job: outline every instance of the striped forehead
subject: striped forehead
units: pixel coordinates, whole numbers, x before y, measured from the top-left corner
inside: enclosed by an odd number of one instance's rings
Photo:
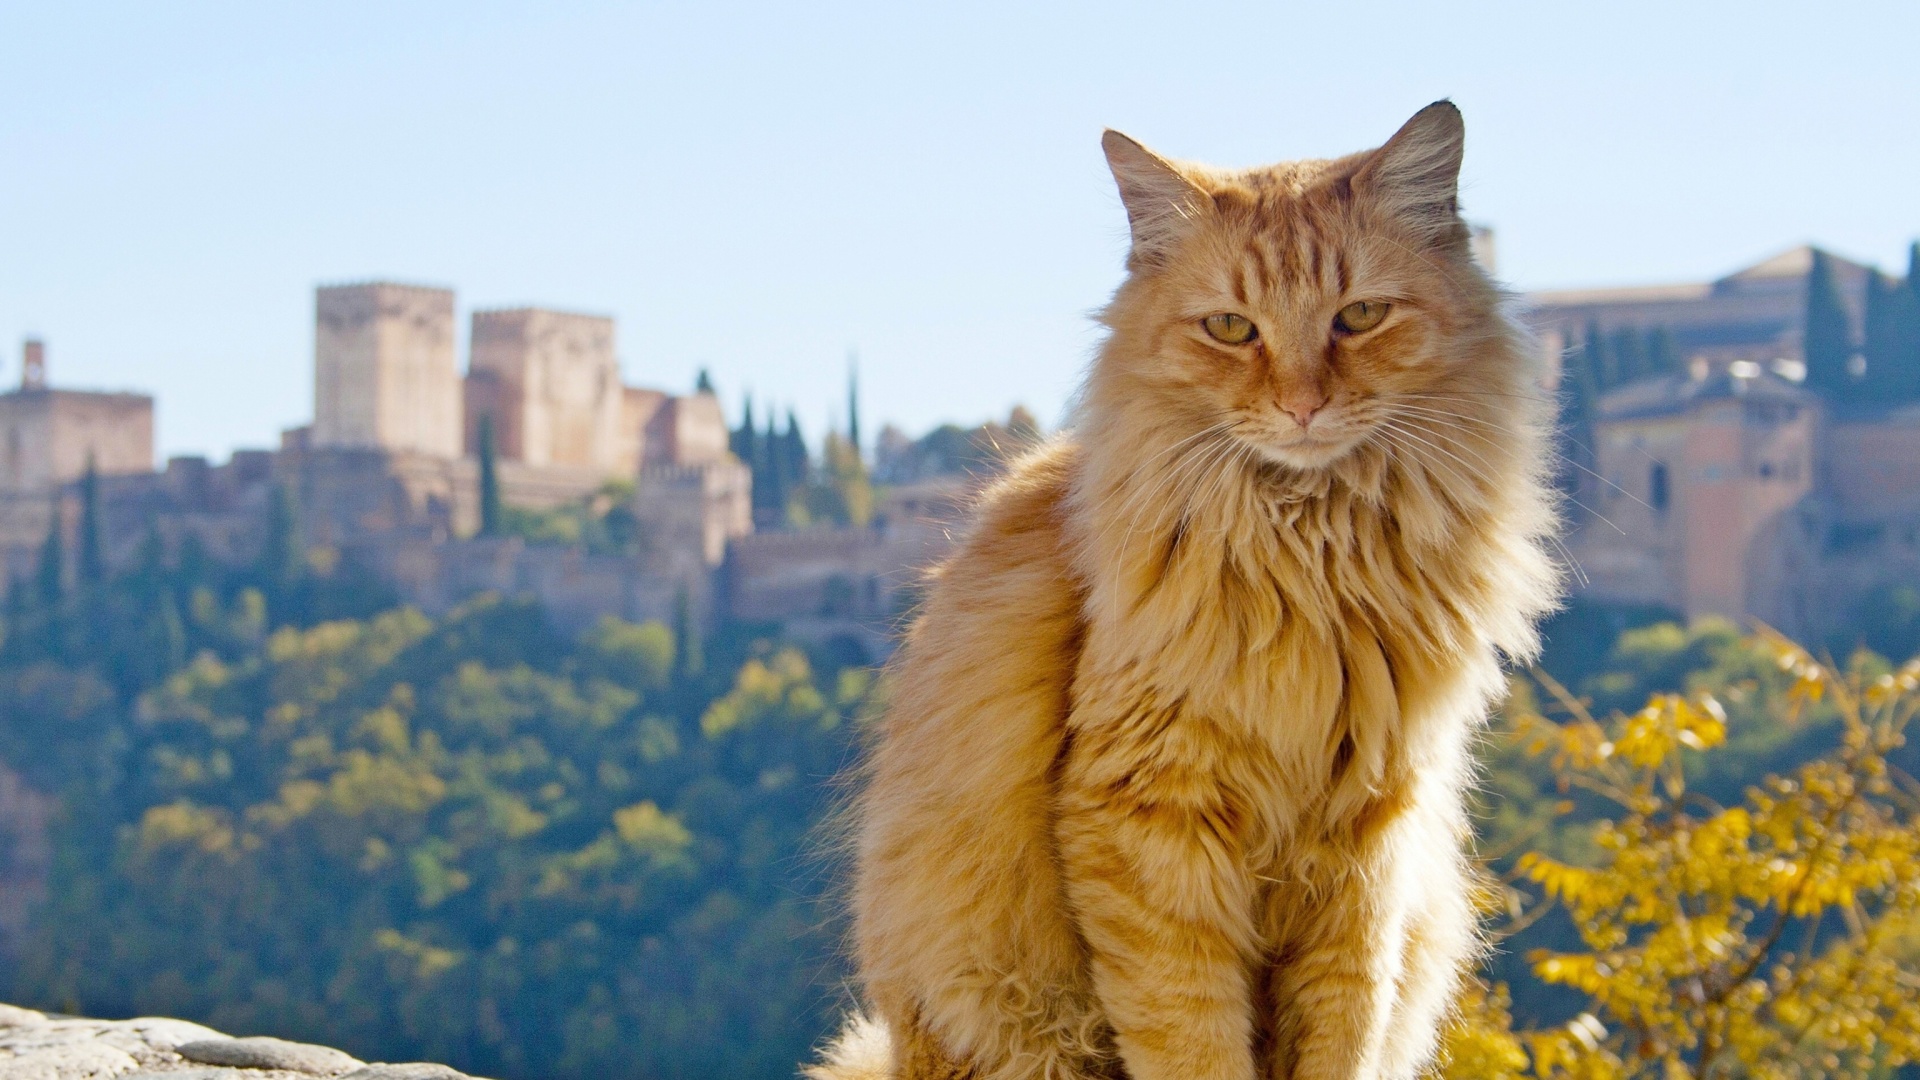
[[[1257,186],[1245,183],[1215,194],[1215,205],[1220,214],[1227,258],[1224,272],[1229,291],[1242,304],[1259,305],[1274,304],[1305,296],[1339,295],[1352,285],[1351,238],[1331,192],[1273,179]]]

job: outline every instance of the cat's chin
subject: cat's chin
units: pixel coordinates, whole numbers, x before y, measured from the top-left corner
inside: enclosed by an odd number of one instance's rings
[[[1364,441],[1363,437],[1355,435],[1330,438],[1304,437],[1285,442],[1265,442],[1257,445],[1260,452],[1268,461],[1296,470],[1311,471],[1329,468],[1348,456]]]

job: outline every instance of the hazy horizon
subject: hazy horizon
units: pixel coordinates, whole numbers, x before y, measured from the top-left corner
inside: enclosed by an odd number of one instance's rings
[[[344,4],[303,11],[192,3],[157,9],[124,3],[0,8],[11,61],[0,73],[0,251],[0,386],[18,380],[21,337],[44,336],[55,385],[141,389],[157,396],[161,455],[261,446],[310,416],[313,286],[383,277],[455,287],[462,329],[473,308],[531,304],[614,315],[627,379],[684,391],[707,366],[736,418],[742,393],[797,408],[811,437],[843,409],[848,350],[859,350],[865,426],[973,423],[1023,403],[1052,425],[1097,338],[1088,316],[1117,281],[1126,230],[1097,145],[1101,128],[1114,125],[1170,155],[1232,165],[1342,153],[1377,144],[1420,105],[1450,95],[1467,115],[1466,212],[1497,230],[1501,276],[1523,290],[1708,279],[1806,241],[1901,273],[1907,244],[1919,231],[1920,103],[1908,50],[1920,32],[1920,9],[1907,4],[1611,6],[1602,14],[1483,4],[1444,22],[1405,3],[1365,13],[1223,6],[1200,22],[1143,7],[975,5],[960,14],[872,5],[652,7]]]

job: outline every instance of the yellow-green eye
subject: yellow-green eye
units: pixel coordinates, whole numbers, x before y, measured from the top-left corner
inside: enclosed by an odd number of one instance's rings
[[[1240,315],[1229,313],[1222,313],[1206,317],[1203,321],[1203,327],[1212,338],[1226,344],[1244,344],[1253,340],[1258,334],[1252,322]]]
[[[1389,311],[1390,305],[1384,302],[1374,301],[1358,301],[1348,305],[1340,310],[1335,317],[1335,324],[1339,329],[1349,333],[1360,333],[1370,330],[1379,325]]]

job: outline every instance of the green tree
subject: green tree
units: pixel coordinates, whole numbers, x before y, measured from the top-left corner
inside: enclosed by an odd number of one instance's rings
[[[106,569],[102,546],[101,513],[101,500],[98,475],[94,457],[90,452],[79,485],[81,508],[79,526],[78,576],[89,588],[105,579]]]
[[[1883,350],[1886,357],[1887,377],[1883,382],[1884,391],[1893,401],[1902,403],[1920,400],[1920,242],[1910,247],[1907,277],[1900,285],[1889,290],[1891,314],[1884,318],[1888,324],[1881,332],[1888,340]]]
[[[1854,355],[1852,330],[1840,293],[1830,256],[1816,248],[1807,280],[1803,338],[1803,354],[1806,367],[1806,386],[1819,391],[1833,401],[1847,401],[1855,398],[1858,381],[1850,366]]]
[[[64,544],[61,501],[57,495],[52,500],[49,528],[42,545],[36,573],[37,597],[43,609],[51,613],[59,606],[64,592]]]
[[[497,446],[493,415],[487,414],[480,417],[478,433],[478,466],[479,476],[480,534],[484,536],[499,536],[503,526],[503,510],[497,468]]]
[[[1614,351],[1609,347],[1607,338],[1597,320],[1590,320],[1586,326],[1581,348],[1585,364],[1592,374],[1597,391],[1604,393],[1620,384],[1622,377]]]
[[[807,487],[807,512],[810,520],[832,522],[836,524],[863,527],[871,522],[874,509],[872,485],[863,460],[851,441],[831,431],[823,441],[819,471]]]
[[[811,457],[798,423],[796,413],[790,408],[787,413],[786,430],[779,438],[776,451],[780,489],[787,518],[790,524],[803,525],[809,520],[805,498],[812,469]]]
[[[276,482],[270,486],[269,512],[259,566],[261,579],[271,588],[283,590],[299,581],[305,566],[304,552],[300,543],[298,513],[293,492],[289,484]]]
[[[705,667],[702,631],[695,614],[688,589],[683,586],[676,591],[674,602],[673,650],[674,670],[676,677],[683,679],[695,678],[703,674]]]
[[[1623,327],[1615,331],[1612,337],[1611,352],[1615,360],[1618,384],[1623,385],[1646,377],[1651,371],[1649,359],[1646,352],[1646,338],[1637,328]]]
[[[849,359],[848,399],[849,419],[847,440],[856,456],[861,452],[861,438],[860,429],[857,360],[856,355],[850,354]]]
[[[668,628],[606,620],[575,640],[558,635],[532,605],[481,598],[437,621],[407,610],[258,634],[224,629],[191,657],[126,697],[87,669],[0,655],[0,757],[39,790],[67,793],[48,898],[0,971],[0,998],[105,1012],[178,1014],[237,1029],[334,1042],[369,1058],[450,1060],[477,1074],[562,1080],[644,1080],[664,1076],[786,1077],[833,1022],[842,968],[833,927],[822,922],[820,867],[798,856],[834,798],[828,780],[847,760],[870,681],[862,670],[817,667],[801,650],[765,641],[735,643],[710,674],[678,676]],[[189,637],[252,619],[260,607],[239,596],[229,605],[203,589],[184,628]]]
[[[1646,332],[1646,352],[1650,374],[1668,376],[1682,373],[1681,359],[1674,345],[1670,331],[1664,326],[1656,326]]]
[[[1863,350],[1866,367],[1864,388],[1876,402],[1895,403],[1911,400],[1920,389],[1920,374],[1913,337],[1920,324],[1920,310],[1916,310],[1914,294],[1902,284],[1889,281],[1876,271],[1868,270],[1865,302],[1865,330]]]
[[[729,444],[731,452],[751,469],[757,469],[759,465],[757,445],[759,441],[759,433],[755,425],[752,395],[749,393],[744,396],[740,426],[729,432]]]
[[[756,448],[759,455],[754,476],[753,498],[755,509],[766,511],[766,516],[776,521],[784,521],[789,492],[789,480],[786,469],[784,444],[777,428],[774,408],[769,407],[765,431]],[[761,478],[764,474],[764,486]]]

